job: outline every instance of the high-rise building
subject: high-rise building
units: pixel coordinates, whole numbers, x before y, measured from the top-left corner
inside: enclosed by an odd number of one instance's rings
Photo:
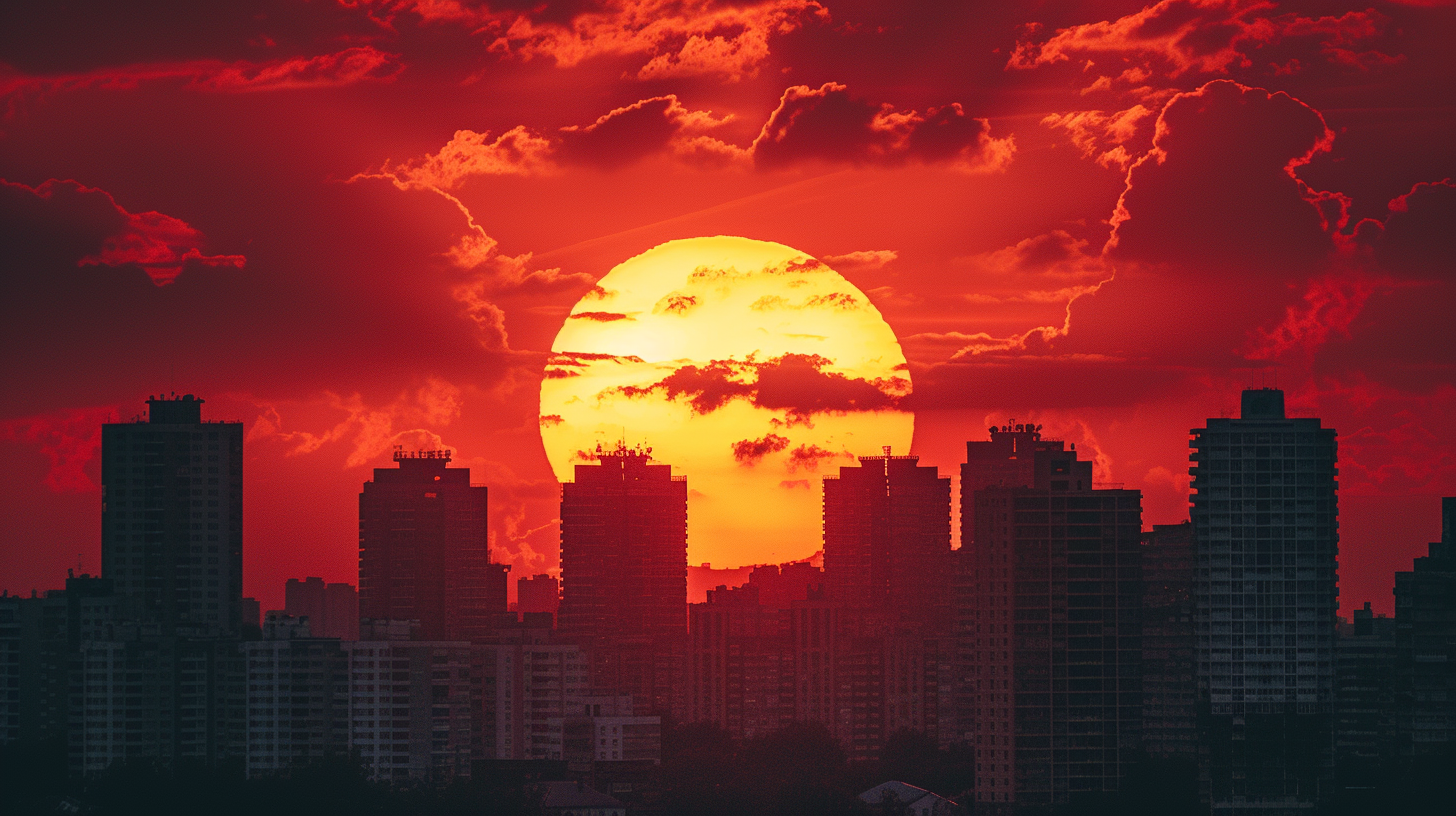
[[[1337,515],[1336,432],[1313,418],[1286,417],[1283,391],[1266,388],[1243,391],[1240,418],[1208,419],[1206,427],[1191,429],[1191,517],[1196,541],[1194,585],[1197,675],[1203,749],[1200,774],[1205,796],[1218,812],[1230,814],[1308,811],[1333,773],[1333,718],[1335,674]]]
[[[562,594],[558,626],[572,637],[592,639],[621,637],[680,638],[686,634],[687,612],[687,501],[687,478],[671,475],[671,465],[651,463],[649,450],[619,447],[614,450],[598,450],[595,462],[575,465],[575,481],[562,484],[561,517],[561,560]]]
[[[961,548],[974,542],[976,534],[974,496],[977,491],[990,487],[1028,487],[1041,483],[1058,490],[1088,490],[1093,488],[1091,462],[1078,461],[1074,445],[1068,449],[1063,441],[1042,439],[1040,424],[1016,423],[1013,418],[1007,425],[989,428],[990,441],[967,441],[967,461],[961,465]]]
[[[309,618],[311,634],[315,637],[338,638],[344,640],[357,640],[359,630],[359,609],[357,592],[351,584],[341,582],[327,583],[321,578],[309,577],[304,580],[288,579],[285,585],[285,611],[288,615]]]
[[[964,675],[961,724],[976,752],[976,800],[988,812],[1064,806],[1082,796],[1113,792],[1140,746],[1141,712],[1141,495],[1135,490],[1092,488],[1090,465],[1060,443],[1042,440],[1034,427],[993,431],[989,447],[967,447],[972,461],[986,452],[1006,461],[1004,476],[963,483],[963,513],[970,512],[975,528],[961,547],[958,673]]]
[[[423,639],[447,641],[481,641],[488,637],[494,613],[505,612],[504,565],[491,565],[488,550],[487,515],[487,487],[471,485],[469,468],[449,468],[450,451],[396,451],[394,469],[375,468],[373,480],[364,484],[359,499],[359,616],[374,620],[418,620]]]
[[[772,732],[793,720],[793,653],[789,639],[788,610],[768,607],[760,602],[759,587],[751,584],[733,589],[723,586],[707,591],[705,603],[689,605],[689,627],[687,721],[716,723],[741,740]]]
[[[362,640],[341,644],[348,657],[349,691],[349,746],[373,781],[396,784],[427,783],[439,786],[470,777],[474,761],[486,758],[486,660],[490,647],[476,646],[462,641],[378,640],[379,630],[361,626]]]
[[[1396,664],[1395,619],[1373,613],[1370,602],[1365,602],[1363,609],[1354,610],[1350,621],[1340,623],[1336,645],[1335,757],[1339,783],[1345,787],[1372,787],[1391,769],[1382,763],[1391,756],[1395,741],[1394,676]]]
[[[917,456],[893,456],[887,447],[883,456],[859,456],[859,466],[841,467],[839,474],[823,480],[824,579],[829,598],[865,621],[869,632],[908,630],[927,635],[950,628],[950,585],[946,578],[950,565],[950,479],[940,477],[936,468],[919,466]]]
[[[1397,753],[1404,757],[1429,756],[1449,749],[1456,736],[1456,497],[1442,498],[1442,541],[1430,543],[1427,556],[1415,559],[1412,570],[1395,574],[1395,672]]]
[[[976,493],[987,488],[1028,488],[1036,486],[1049,490],[1092,490],[1092,462],[1079,461],[1073,444],[1043,438],[1038,425],[1013,421],[989,428],[989,441],[967,441],[967,462],[960,466],[960,547],[954,554],[955,567],[952,577],[955,630],[955,663],[954,716],[959,741],[967,743],[976,736],[972,727],[978,718],[978,695],[973,680],[977,620],[975,616],[981,602],[981,592],[976,575]]]
[[[1193,601],[1194,543],[1191,522],[1173,525],[1153,525],[1152,531],[1144,534],[1142,542],[1143,606],[1142,631],[1142,729],[1144,750],[1153,757],[1195,760],[1197,756],[1196,684],[1194,677],[1194,605]]]
[[[248,777],[284,774],[332,758],[349,755],[350,693],[349,656],[338,639],[311,637],[301,627],[278,626],[277,612],[270,612],[270,636],[241,644],[247,665],[247,740],[245,770]],[[372,675],[367,687],[372,689],[377,683]]]
[[[202,400],[191,395],[150,398],[146,419],[102,425],[102,568],[122,603],[121,616],[154,626],[164,635],[228,637],[238,634],[241,617],[242,579],[243,425],[238,422],[203,422],[201,415]]]
[[[517,611],[521,613],[549,613],[554,618],[560,607],[560,583],[555,577],[545,574],[530,576],[517,579]]]

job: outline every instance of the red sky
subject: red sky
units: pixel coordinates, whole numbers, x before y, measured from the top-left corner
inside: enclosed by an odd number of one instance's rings
[[[990,422],[1033,421],[1096,458],[1098,479],[1144,490],[1145,524],[1186,518],[1188,429],[1236,409],[1239,388],[1278,382],[1294,412],[1339,429],[1342,605],[1390,610],[1392,577],[1439,534],[1438,496],[1456,494],[1456,147],[1456,7],[1440,0],[1359,3],[1214,0],[993,3],[655,1],[270,0],[259,3],[8,3],[0,13],[0,278],[4,363],[0,407],[0,589],[58,587],[68,566],[99,569],[99,422],[138,414],[147,395],[172,390],[204,396],[206,416],[246,423],[246,592],[276,607],[288,576],[355,580],[357,490],[394,446],[447,445],[491,490],[493,551],[520,575],[556,569],[558,488],[540,443],[537,396],[552,342],[574,304],[614,265],[669,239],[724,234],[781,242],[827,261],[867,295],[899,337],[911,370],[916,453],[949,476]]]

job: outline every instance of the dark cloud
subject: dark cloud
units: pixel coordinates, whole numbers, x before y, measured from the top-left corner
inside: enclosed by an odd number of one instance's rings
[[[763,362],[720,361],[681,367],[654,385],[615,389],[629,398],[660,391],[669,399],[687,398],[696,413],[703,414],[716,410],[735,398],[749,399],[757,407],[786,411],[794,420],[808,425],[807,416],[816,413],[894,409],[908,386],[907,380],[871,381],[824,370],[832,361],[817,355],[788,354]]]
[[[1389,269],[1422,275],[1450,276],[1456,267],[1456,186],[1449,179],[1438,182],[1417,184],[1407,193],[1390,202],[1390,214],[1383,224],[1383,232],[1376,246],[1377,258]]]
[[[630,315],[621,313],[594,311],[586,311],[574,313],[569,315],[569,319],[580,319],[589,320],[597,322],[612,322],[626,320],[634,320]]]
[[[584,127],[574,126],[562,129],[555,156],[562,162],[613,168],[628,165],[666,149],[680,134],[700,131],[715,126],[720,122],[702,111],[692,111],[683,106],[674,94],[646,99],[611,111]]]
[[[801,444],[790,452],[789,469],[792,472],[802,469],[816,472],[821,462],[834,459],[844,455],[812,444]]]
[[[697,296],[677,294],[669,294],[661,299],[654,307],[654,313],[668,313],[678,315],[684,315],[699,304]]]
[[[753,466],[766,455],[784,450],[791,443],[788,438],[771,433],[759,439],[748,439],[737,441],[732,444],[734,459],[741,465]]]
[[[802,414],[835,411],[863,411],[895,408],[898,395],[885,389],[890,385],[821,370],[831,362],[816,355],[788,354],[758,365],[755,402],[758,406],[778,410],[787,410]]]
[[[968,117],[959,104],[928,108],[924,114],[914,111],[898,111],[889,105],[877,105],[850,95],[846,85],[827,83],[816,89],[798,85],[787,89],[751,147],[754,164],[764,168],[775,168],[804,161],[824,161],[833,163],[894,165],[909,162],[953,162],[967,169],[1000,169],[1009,161],[1014,148],[1009,139],[992,139],[988,120]]]
[[[1333,136],[1320,113],[1288,95],[1220,80],[1173,98],[1159,116],[1153,150],[1129,168],[1126,188],[1113,218],[1115,230],[1108,249],[1114,259],[1159,262],[1232,271],[1279,269],[1297,274],[1325,258],[1334,246],[1315,194],[1293,171],[1330,146]]]
[[[181,220],[158,212],[128,213],[108,193],[70,181],[48,180],[35,188],[0,180],[0,211],[6,225],[0,228],[0,258],[13,253],[12,262],[24,264],[29,253],[61,257],[77,246],[94,248],[77,259],[78,265],[135,266],[144,270],[159,286],[171,283],[188,264],[195,267],[245,266],[243,255],[206,255],[199,250],[205,236]],[[93,229],[105,233],[99,245],[85,234]],[[79,239],[69,247],[60,244],[68,238]]]

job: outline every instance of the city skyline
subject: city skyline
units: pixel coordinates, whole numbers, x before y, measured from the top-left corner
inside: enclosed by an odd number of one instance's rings
[[[733,341],[749,325],[681,287],[635,292],[643,300],[616,310],[598,289],[609,272],[670,241],[728,235],[789,248],[839,276],[815,300],[744,281],[740,314],[778,312],[808,326],[814,307],[888,328],[884,369],[814,350],[835,332],[801,329],[793,345],[617,352],[663,368],[655,378],[607,383],[628,405],[689,415],[688,434],[713,427],[717,474],[691,471],[690,524],[719,520],[688,537],[689,563],[726,567],[800,560],[820,547],[813,508],[821,477],[888,444],[957,482],[965,443],[1014,420],[1076,445],[1098,481],[1142,492],[1144,528],[1188,519],[1188,430],[1210,417],[1235,416],[1241,387],[1283,387],[1290,417],[1317,417],[1340,434],[1341,610],[1393,611],[1392,577],[1438,537],[1433,506],[1456,491],[1456,324],[1455,187],[1455,8],[1444,2],[1104,0],[1038,6],[841,0],[299,3],[271,0],[235,8],[20,7],[0,12],[0,257],[7,386],[1,399],[0,589],[22,594],[101,567],[101,425],[135,416],[149,393],[199,394],[214,418],[241,423],[246,442],[243,592],[279,609],[286,578],[354,579],[358,488],[394,449],[448,449],[489,488],[490,551],[519,578],[556,570],[560,468],[541,436],[564,431],[540,398],[573,371],[629,369],[556,339],[680,322],[696,340]],[[769,475],[755,520],[799,531],[785,541],[734,548],[735,482]],[[875,410],[914,424],[908,441],[844,436]],[[654,445],[653,439],[586,428],[603,442]],[[728,415],[752,413],[761,427],[720,429]]]

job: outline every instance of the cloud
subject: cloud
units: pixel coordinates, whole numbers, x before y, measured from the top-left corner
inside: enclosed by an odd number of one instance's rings
[[[929,108],[923,114],[917,111],[896,111],[892,105],[878,105],[850,96],[846,85],[830,82],[815,89],[802,85],[788,88],[751,146],[754,165],[763,168],[777,168],[803,161],[822,161],[834,163],[898,165],[911,162],[946,163],[964,171],[994,171],[1006,168],[1015,150],[1012,138],[991,138],[988,120],[967,117],[959,103]]]
[[[385,164],[378,173],[391,176],[403,184],[450,190],[472,177],[492,175],[528,175],[544,171],[550,166],[548,157],[554,147],[549,140],[518,126],[492,140],[489,133],[481,133],[469,130],[457,130],[451,140],[439,151],[420,159],[396,165]]]
[[[338,52],[310,57],[300,57],[261,64],[235,63],[195,78],[191,86],[204,90],[228,92],[249,92],[342,86],[364,81],[383,81],[393,79],[403,68],[398,55],[386,53],[367,45],[345,49]]]
[[[784,450],[789,446],[790,440],[786,437],[771,433],[760,439],[746,439],[732,443],[734,459],[741,465],[753,466],[766,455]]]
[[[892,410],[909,391],[909,380],[901,378],[873,381],[824,370],[831,362],[817,355],[787,354],[767,361],[713,361],[703,365],[682,366],[660,381],[649,386],[628,386],[609,390],[603,394],[619,393],[632,399],[658,392],[670,399],[686,398],[696,413],[707,414],[722,407],[734,399],[747,399],[757,407],[787,412],[789,416],[807,424],[806,417],[814,413]]]
[[[692,110],[682,105],[675,93],[646,99],[610,111],[585,127],[573,126],[562,129],[557,154],[561,162],[610,168],[626,166],[669,147],[691,156],[701,149],[697,137],[730,121],[733,116],[715,117],[710,111]]]
[[[1277,360],[1292,350],[1313,351],[1322,345],[1331,335],[1346,336],[1368,300],[1377,290],[1389,286],[1363,276],[1344,277],[1330,274],[1310,281],[1300,303],[1287,307],[1283,321],[1273,327],[1255,329],[1241,353],[1250,360]]]
[[[550,58],[560,67],[572,67],[587,60],[608,57],[648,59],[632,74],[640,80],[695,76],[720,76],[731,82],[754,75],[769,53],[769,38],[799,29],[806,20],[829,18],[823,6],[811,0],[782,0],[730,5],[701,0],[608,0],[560,21],[502,14],[499,19],[509,19],[508,27],[491,42],[490,50],[527,59],[540,56]]]
[[[1019,41],[1008,62],[1010,68],[1026,69],[1066,61],[1091,68],[1099,58],[1121,65],[1134,60],[1141,71],[1133,77],[1138,82],[1149,74],[1226,73],[1233,67],[1247,67],[1256,59],[1274,62],[1278,53],[1269,48],[1287,40],[1301,47],[1301,53],[1316,52],[1329,61],[1363,68],[1391,60],[1377,51],[1357,51],[1358,44],[1379,34],[1385,19],[1373,10],[1347,12],[1339,16],[1304,17],[1296,13],[1278,13],[1276,4],[1262,0],[1164,0],[1117,19],[1063,28],[1041,41],[1030,38]]]
[[[260,62],[205,60],[147,63],[108,67],[78,72],[43,75],[30,75],[17,72],[0,75],[0,98],[5,98],[11,114],[26,100],[90,88],[127,91],[145,83],[180,80],[190,90],[215,93],[265,92],[341,86],[368,81],[390,81],[404,69],[399,55],[384,52],[364,44],[331,53]]]
[[[178,218],[154,211],[133,213],[120,206],[109,193],[68,180],[49,179],[35,188],[0,179],[0,210],[15,233],[7,235],[0,231],[0,252],[15,252],[26,245],[26,252],[72,254],[77,266],[135,266],[143,269],[158,287],[172,283],[186,266],[243,268],[247,259],[242,255],[207,255],[200,250],[206,241],[202,233]]]
[[[1301,270],[1326,257],[1333,248],[1324,198],[1297,177],[1294,171],[1331,147],[1333,136],[1320,113],[1286,94],[1219,80],[1171,98],[1158,117],[1152,150],[1129,167],[1126,186],[1111,220],[1114,230],[1107,249],[1113,259],[1176,263],[1200,267]]]
[[[661,299],[654,305],[653,314],[667,313],[681,316],[686,314],[699,304],[699,297],[675,293],[670,293]]]
[[[898,258],[898,253],[894,250],[871,250],[867,251],[855,251],[839,255],[827,255],[822,260],[839,271],[865,271],[882,268]]]
[[[842,457],[854,458],[850,455],[842,452],[836,452],[810,444],[801,444],[790,453],[789,466],[790,472],[795,472],[802,468],[811,471],[817,471],[820,463]]]
[[[567,319],[577,319],[588,320],[596,322],[605,322],[628,321],[635,320],[630,315],[622,313],[595,311],[584,311],[570,314]]]
[[[781,480],[779,484],[780,488],[789,490],[800,489],[808,490],[811,487],[809,479],[797,479],[795,480]]]
[[[1449,178],[1438,182],[1415,184],[1409,192],[1389,202],[1389,214],[1382,226],[1376,249],[1376,256],[1386,268],[1423,275],[1449,275],[1456,266],[1456,243],[1451,239],[1456,233],[1456,186]]]
[[[98,488],[87,471],[100,450],[102,423],[119,420],[115,407],[102,406],[66,410],[52,414],[34,415],[0,422],[0,440],[36,445],[49,464],[43,482],[48,489],[57,493],[92,493]]]
[[[250,443],[274,438],[285,445],[287,455],[294,456],[309,454],[331,445],[340,444],[348,446],[350,450],[345,462],[345,468],[360,467],[377,461],[396,444],[407,448],[440,449],[448,448],[439,432],[460,417],[464,395],[461,389],[443,380],[431,378],[418,388],[399,394],[394,400],[382,405],[371,405],[358,394],[347,396],[327,392],[317,400],[319,406],[345,416],[323,431],[284,430],[284,421],[275,405],[260,405],[264,417],[249,432]]]
[[[1074,145],[1081,151],[1084,158],[1092,158],[1095,153],[1097,163],[1105,167],[1126,170],[1135,155],[1139,155],[1146,150],[1146,146],[1136,146],[1130,151],[1127,146],[1143,133],[1141,123],[1152,114],[1151,109],[1139,104],[1124,110],[1111,112],[1096,110],[1073,111],[1062,114],[1050,114],[1041,120],[1041,125],[1066,131]]]

